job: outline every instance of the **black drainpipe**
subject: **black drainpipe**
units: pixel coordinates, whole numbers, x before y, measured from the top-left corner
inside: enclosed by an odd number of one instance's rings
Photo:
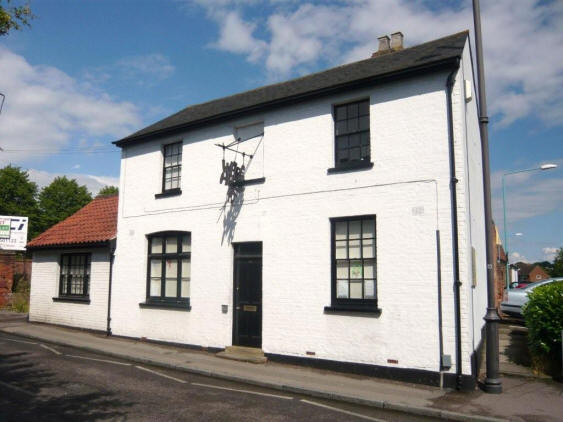
[[[110,248],[110,259],[109,278],[108,299],[107,322],[107,328],[106,332],[107,336],[112,336],[111,327],[111,305],[112,283],[113,269],[114,257],[116,246],[116,238],[110,240],[109,244]]]
[[[449,152],[450,176],[451,209],[452,217],[452,245],[453,251],[454,291],[455,324],[456,336],[456,387],[459,391],[462,385],[462,371],[461,328],[460,295],[460,288],[461,284],[459,272],[459,255],[458,232],[457,195],[456,188],[458,181],[456,175],[453,124],[452,99],[452,93],[454,82],[454,77],[459,67],[459,58],[455,67],[449,75],[446,82],[447,102],[448,124]]]

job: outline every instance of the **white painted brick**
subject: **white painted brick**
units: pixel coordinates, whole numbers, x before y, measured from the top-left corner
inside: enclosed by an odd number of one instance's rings
[[[443,72],[298,104],[246,117],[245,121],[265,121],[263,184],[245,188],[245,202],[237,218],[232,241],[263,241],[263,350],[272,353],[306,357],[305,351],[314,351],[317,358],[385,365],[388,359],[397,359],[400,367],[439,371],[436,229],[440,230],[441,244],[444,353],[452,355],[455,370],[455,343],[450,186],[445,84],[448,73]],[[226,187],[218,183],[222,151],[213,144],[232,141],[233,128],[243,122],[234,120],[126,148],[122,153],[119,220],[112,304],[113,330],[115,334],[222,348],[232,343],[232,246],[222,238],[224,216],[219,207],[225,200]],[[461,293],[463,373],[470,374],[470,356],[478,342],[477,333],[484,311],[482,270],[484,251],[482,208],[480,167],[479,142],[474,102],[465,105],[462,95],[463,78],[470,78],[467,53],[453,91],[455,157],[457,166]],[[375,317],[324,314],[323,307],[330,304],[330,217],[359,215],[377,214],[378,297],[382,315]],[[146,296],[147,234],[166,230],[183,230],[192,232],[191,312],[139,308]],[[327,169],[334,166],[333,104],[370,96],[372,162],[372,170],[327,175]],[[161,144],[183,139],[182,196],[155,200],[161,186]],[[471,288],[471,244],[478,250],[479,280],[476,290]],[[424,207],[423,215],[413,215],[412,208]],[[221,314],[221,304],[229,304],[229,314]]]
[[[54,250],[38,250],[33,253],[32,274],[29,317],[31,322],[41,322],[106,331],[109,276],[109,250],[105,248],[94,248],[96,249]],[[61,302],[54,302],[53,298],[59,296],[60,258],[61,253],[91,253],[90,304]]]

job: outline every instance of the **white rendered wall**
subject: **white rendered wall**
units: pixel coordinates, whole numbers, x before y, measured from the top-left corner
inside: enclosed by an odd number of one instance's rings
[[[41,322],[106,331],[109,273],[109,253],[107,248],[92,249],[38,250],[33,253],[29,319],[33,322]],[[65,302],[54,302],[53,298],[59,295],[60,257],[61,253],[91,253],[90,304]]]
[[[112,303],[112,329],[115,334],[220,348],[232,343],[233,251],[229,241],[263,241],[263,350],[268,353],[306,357],[309,350],[318,358],[389,366],[388,359],[398,360],[397,367],[439,371],[436,229],[441,231],[444,335],[444,352],[455,358],[455,350],[448,142],[445,83],[448,73],[444,72],[336,96],[324,98],[196,130],[172,137],[125,148],[122,153],[118,232]],[[377,317],[324,314],[324,307],[331,304],[330,218],[365,214],[377,214],[377,289],[381,315]],[[192,232],[191,312],[140,308],[146,297],[147,234],[166,230],[183,230]],[[263,163],[265,184],[246,187],[234,230],[224,232],[224,214],[221,209],[227,188],[219,183],[222,151],[213,144],[233,141],[234,127],[262,120],[265,126]],[[371,152],[373,169],[335,174],[326,174],[334,164],[333,104],[370,97]],[[161,187],[162,168],[161,145],[183,139],[182,196],[154,199]],[[462,114],[457,113],[456,146],[463,147]],[[472,319],[464,305],[464,326]],[[229,304],[229,313],[221,314],[221,304]],[[465,348],[464,362],[469,362],[469,350]],[[464,373],[470,373],[470,365],[464,365]],[[465,190],[461,182],[457,192]],[[468,236],[460,230],[460,238]]]
[[[467,334],[473,338],[472,348],[474,351],[478,347],[482,336],[482,329],[485,324],[484,318],[487,306],[487,283],[485,223],[484,206],[483,172],[481,154],[481,141],[478,117],[477,98],[476,87],[473,83],[473,71],[469,48],[467,44],[463,54],[460,78],[471,82],[472,100],[464,101],[466,148],[466,184],[465,189],[468,193],[466,200],[466,209],[467,217],[470,222],[470,241],[465,245],[469,260],[465,263],[467,267],[470,278],[466,289],[468,293],[473,316],[472,331]],[[475,249],[475,264],[473,265],[471,257],[471,247]],[[460,87],[465,96],[464,85],[460,83]],[[473,268],[476,274],[473,280]]]

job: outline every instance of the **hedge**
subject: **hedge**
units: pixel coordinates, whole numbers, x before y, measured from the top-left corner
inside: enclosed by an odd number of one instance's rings
[[[523,309],[523,313],[528,331],[528,339],[530,350],[533,356],[542,359],[547,359],[554,364],[558,363],[561,364],[561,354],[563,322],[563,282],[554,282],[535,288],[529,295],[529,300]]]

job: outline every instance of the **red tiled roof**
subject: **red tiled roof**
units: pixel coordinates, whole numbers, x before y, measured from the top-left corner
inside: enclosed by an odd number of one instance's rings
[[[110,195],[96,198],[91,202],[72,215],[47,230],[36,237],[27,244],[27,248],[38,248],[53,247],[69,245],[84,245],[109,241],[116,236],[117,227],[118,195]]]

